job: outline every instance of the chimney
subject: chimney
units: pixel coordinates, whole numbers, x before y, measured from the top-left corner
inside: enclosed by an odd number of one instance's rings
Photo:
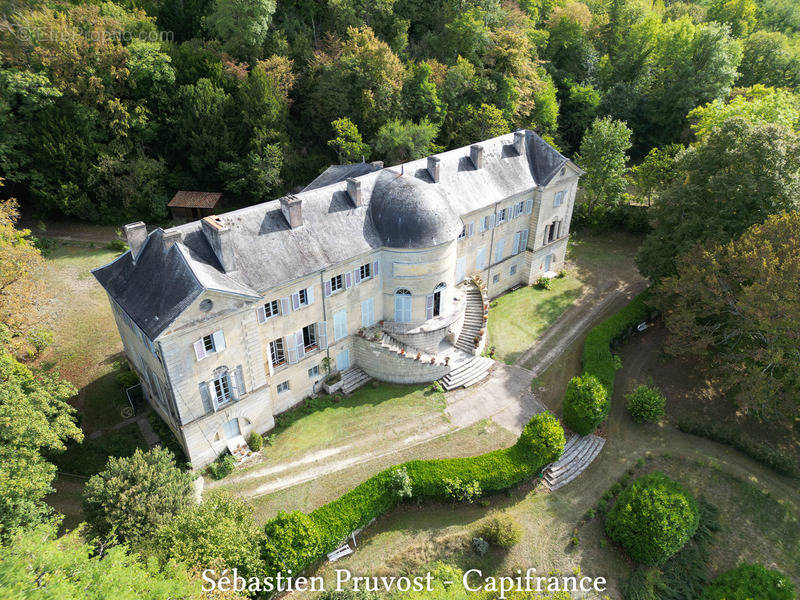
[[[347,178],[347,193],[355,207],[359,207],[362,205],[361,182],[353,178]]]
[[[479,145],[472,145],[470,148],[470,158],[476,169],[480,169],[483,167],[484,151],[483,146]]]
[[[384,167],[384,162],[379,160],[374,161],[370,162],[370,165],[376,168],[377,169],[383,169]]]
[[[202,230],[206,238],[222,267],[225,272],[235,271],[233,239],[232,240],[233,233],[229,226],[221,217],[213,215],[202,218]]]
[[[292,229],[297,228],[303,225],[302,212],[302,200],[291,194],[290,194],[280,199],[281,210],[287,222]]]
[[[163,245],[165,251],[169,250],[176,242],[182,241],[183,235],[179,230],[175,228],[170,229],[166,230],[162,233]]]
[[[427,162],[427,169],[433,181],[437,184],[440,180],[441,172],[441,160],[437,157],[428,157]]]
[[[130,249],[133,262],[135,265],[147,237],[146,226],[144,222],[141,221],[125,225],[123,229]]]
[[[523,155],[525,152],[525,143],[526,133],[523,129],[523,131],[514,131],[514,140],[513,145],[519,155]]]

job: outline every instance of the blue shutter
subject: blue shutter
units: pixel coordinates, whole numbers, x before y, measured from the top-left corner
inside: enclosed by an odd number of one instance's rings
[[[530,214],[532,213],[533,199],[529,199],[526,201],[525,208],[525,212],[526,214]]]
[[[434,298],[433,294],[426,295],[426,320],[433,319],[433,312]]]
[[[361,280],[360,272],[360,268],[356,267],[353,272],[354,280],[356,285],[360,284]]]
[[[378,276],[380,274],[379,269],[379,261],[375,261],[373,264],[373,272],[374,276]]]
[[[303,334],[302,329],[295,334],[296,340],[298,361],[303,359],[305,355],[305,350],[304,345]]]
[[[327,349],[328,345],[327,340],[327,321],[323,321],[317,323],[316,327],[318,344],[320,349]]]
[[[329,279],[324,282],[324,294],[325,298],[330,296],[332,292],[332,288],[330,280]]]
[[[203,406],[205,413],[213,412],[214,408],[211,398],[209,387],[209,383],[205,381],[201,381],[199,385],[199,389]]]
[[[282,315],[286,315],[289,314],[290,310],[290,301],[288,297],[284,298],[280,298],[281,313]]]
[[[296,336],[293,334],[289,334],[284,340],[284,345],[286,349],[287,359],[289,364],[294,364],[298,362],[298,353],[296,343]]]
[[[504,249],[504,240],[502,239],[496,243],[495,252],[495,263],[499,262],[502,260]]]
[[[345,289],[349,289],[352,285],[352,274],[349,270],[344,274],[345,284]]]
[[[373,298],[369,298],[361,302],[362,327],[368,327],[374,324],[374,302]]]
[[[298,310],[300,307],[300,297],[299,292],[296,292],[291,295],[291,298],[292,310]]]
[[[515,255],[519,253],[520,240],[521,236],[521,232],[517,231],[514,235],[512,251],[512,255]]]
[[[527,244],[529,233],[529,231],[530,230],[526,229],[521,232],[521,237],[520,241],[519,250],[520,252],[524,252],[527,248]]]

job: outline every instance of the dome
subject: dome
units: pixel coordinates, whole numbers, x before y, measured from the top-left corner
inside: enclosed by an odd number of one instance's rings
[[[378,177],[372,192],[369,208],[370,218],[384,246],[394,248],[424,248],[436,246],[456,239],[462,230],[462,222],[439,191],[431,184],[424,183],[413,177],[408,177],[384,170]]]

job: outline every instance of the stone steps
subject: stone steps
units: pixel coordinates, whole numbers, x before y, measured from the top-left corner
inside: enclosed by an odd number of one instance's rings
[[[349,394],[365,384],[372,379],[364,371],[357,367],[352,367],[342,372],[342,390],[345,394]]]
[[[564,452],[559,460],[544,468],[544,481],[550,490],[556,490],[572,481],[586,469],[600,453],[605,442],[604,438],[593,435],[584,436],[572,435],[567,441]]]
[[[486,357],[476,356],[453,370],[440,380],[444,388],[449,391],[461,387],[468,387],[480,381],[486,377],[494,364],[493,360]]]
[[[469,286],[466,292],[466,301],[464,322],[459,336],[455,343],[455,347],[469,354],[475,354],[476,350],[474,339],[485,326],[483,319],[484,313],[484,302],[482,293],[474,284]]]

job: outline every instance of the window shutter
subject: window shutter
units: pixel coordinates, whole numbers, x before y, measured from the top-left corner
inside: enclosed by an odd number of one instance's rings
[[[375,261],[373,264],[373,274],[374,276],[378,276],[380,274],[379,269],[379,261]]]
[[[295,334],[296,338],[297,348],[297,352],[298,360],[302,360],[305,356],[305,352],[303,334],[302,329]]]
[[[218,330],[212,334],[214,344],[214,348],[215,352],[219,352],[223,351],[226,347],[225,342],[224,335],[222,330]]]
[[[285,297],[280,299],[280,305],[281,315],[285,315],[289,314],[290,310],[290,301],[288,297]]]
[[[496,243],[495,252],[495,257],[494,259],[495,263],[500,262],[502,259],[504,251],[504,240],[502,239]]]
[[[231,392],[231,397],[233,400],[237,400],[240,398],[239,387],[239,380],[238,374],[235,370],[228,372],[228,376]]]
[[[467,236],[469,237],[473,236],[474,232],[474,223],[469,223],[467,226]]]
[[[215,409],[214,403],[212,402],[211,395],[209,388],[209,382],[203,381],[199,385],[199,389],[201,398],[205,413],[213,412]]]
[[[426,295],[426,320],[433,319],[433,309],[434,299],[433,294]]]
[[[262,305],[256,309],[257,317],[257,321],[260,325],[261,324],[265,323],[267,319],[266,316],[266,312],[265,307],[266,306]]]
[[[235,374],[237,385],[239,397],[246,395],[246,389],[245,382],[243,374],[243,366],[238,364],[235,370]]]
[[[293,334],[291,334],[284,339],[284,345],[286,349],[287,358],[288,364],[294,364],[298,362],[298,353],[296,343],[296,336]]]
[[[526,201],[525,208],[525,214],[530,214],[532,213],[533,199],[529,199]]]
[[[480,219],[478,223],[478,229],[479,233],[485,231],[485,221],[484,219]]]
[[[488,224],[487,229],[492,229],[490,228],[494,227],[495,219],[494,214],[488,216]]]
[[[324,282],[324,294],[325,298],[330,296],[332,292],[332,288],[330,280],[329,279]]]
[[[556,237],[559,238],[561,237],[562,221],[558,221],[557,231],[556,233]]]
[[[512,251],[512,255],[515,255],[519,253],[519,247],[521,235],[521,231],[520,233],[519,231],[515,233],[513,243]]]
[[[527,243],[529,234],[529,230],[528,229],[521,231],[521,235],[519,247],[519,252],[524,252],[527,248]]]
[[[196,355],[197,360],[199,361],[205,358],[207,355],[202,338],[193,344]]]
[[[268,344],[267,351],[268,357],[266,362],[267,362],[269,376],[272,377],[274,373],[273,365],[272,360],[272,355],[270,346]]]
[[[318,342],[320,349],[327,349],[328,345],[327,340],[327,321],[317,322],[316,328],[317,330],[317,336]]]
[[[462,256],[457,259],[456,266],[456,283],[459,283],[464,280],[465,276],[465,263],[466,259]]]
[[[311,306],[314,302],[314,292],[313,287],[308,287],[310,288],[306,288],[306,292],[307,304]]]
[[[361,280],[360,273],[360,268],[356,267],[353,272],[354,279],[356,285],[360,284]]]
[[[294,292],[296,293],[291,294],[291,300],[292,310],[298,310],[300,307],[300,297],[299,292]]]
[[[345,284],[345,289],[349,289],[352,285],[352,274],[349,270],[344,274]]]

